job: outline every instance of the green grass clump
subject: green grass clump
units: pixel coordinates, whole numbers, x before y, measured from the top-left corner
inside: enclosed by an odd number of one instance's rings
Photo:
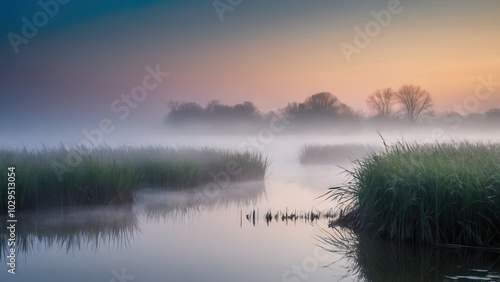
[[[138,148],[126,147],[115,148],[103,147],[96,148],[85,154],[79,153],[80,161],[72,166],[68,164],[68,156],[75,156],[77,152],[82,152],[84,148],[76,148],[68,149],[62,146],[56,149],[44,148],[36,151],[0,149],[0,163],[6,172],[0,174],[0,183],[7,185],[7,167],[16,166],[16,206],[17,210],[42,208],[52,206],[62,206],[129,203],[133,201],[137,189],[143,186],[172,188],[192,187],[214,182],[213,176],[220,172],[230,176],[230,181],[256,180],[263,179],[268,165],[268,160],[259,153],[241,152],[220,149],[196,148],[142,147]],[[7,189],[0,189],[0,210],[7,210]],[[64,167],[64,172],[59,178],[54,167],[54,162]],[[232,170],[228,172],[228,164],[231,164]],[[230,174],[234,171],[240,172]]]
[[[309,145],[304,145],[301,150],[299,154],[299,160],[301,164],[331,164],[336,162],[342,160],[354,159],[366,156],[375,149],[374,148],[361,144],[339,144],[335,145],[323,144],[324,145],[316,144],[311,144]]]
[[[428,244],[446,244],[489,246],[500,244],[500,144],[463,142],[427,144],[412,144],[399,142],[387,147],[385,151],[355,162],[354,170],[348,172],[353,179],[344,186],[331,188],[327,196],[344,207],[342,214],[336,223],[343,224],[358,230],[366,230],[375,233],[383,238]]]

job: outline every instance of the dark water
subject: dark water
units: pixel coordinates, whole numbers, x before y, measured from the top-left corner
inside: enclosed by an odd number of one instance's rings
[[[267,149],[273,162],[265,181],[233,184],[225,189],[207,194],[197,190],[178,192],[163,192],[157,189],[145,189],[139,195],[134,205],[122,207],[101,207],[52,210],[43,213],[27,214],[20,218],[17,227],[17,242],[18,246],[16,275],[7,274],[5,220],[2,220],[0,281],[114,281],[293,281],[500,281],[500,254],[486,252],[415,248],[382,241],[365,234],[354,234],[348,230],[328,228],[328,219],[320,218],[313,221],[303,219],[283,220],[281,216],[268,222],[265,218],[267,211],[302,214],[312,211],[325,212],[334,208],[334,204],[315,199],[331,185],[341,183],[346,179],[337,165],[317,166],[300,166],[297,155],[301,142],[274,142]],[[349,166],[348,160],[339,160],[338,166]]]

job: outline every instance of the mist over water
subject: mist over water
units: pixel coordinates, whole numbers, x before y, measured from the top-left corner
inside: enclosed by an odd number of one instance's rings
[[[275,134],[271,137],[265,137],[266,142],[270,138],[269,146],[261,145],[263,147],[273,146],[276,142],[286,144],[339,144],[343,143],[366,144],[383,144],[380,135],[388,142],[399,140],[426,142],[438,141],[445,142],[452,140],[499,140],[499,135],[496,127],[454,130],[449,128],[437,127],[421,128],[393,129],[381,128],[365,129],[357,131],[350,131],[331,134],[322,134],[320,127],[314,134],[297,134],[292,132]],[[145,126],[124,126],[109,134],[103,134],[102,143],[114,147],[122,145],[139,146],[152,145],[175,146],[185,145],[202,146],[212,146],[234,148],[245,142],[249,138],[259,139],[259,131],[240,134],[180,134],[160,126],[151,127]],[[76,146],[79,142],[90,139],[82,133],[82,129],[75,129],[75,127],[59,127],[57,128],[46,128],[31,132],[19,129],[11,134],[3,134],[2,139],[2,147],[35,149],[43,146],[56,147],[62,144],[66,146]],[[261,147],[248,145],[242,148],[251,147]]]
[[[112,270],[126,268],[127,273],[147,281],[272,281],[293,281],[299,277],[293,272],[294,266],[313,270],[304,272],[310,281],[337,280],[344,276],[344,281],[356,281],[356,270],[369,271],[373,266],[376,275],[383,275],[383,269],[395,267],[374,254],[381,251],[370,248],[374,244],[347,232],[342,234],[351,238],[343,243],[362,241],[349,247],[348,251],[357,250],[374,256],[364,262],[342,254],[347,251],[332,241],[321,240],[338,239],[335,232],[329,231],[327,219],[320,219],[314,222],[283,220],[279,216],[266,224],[265,213],[294,213],[301,214],[312,211],[324,213],[335,208],[335,204],[318,199],[329,188],[349,180],[343,170],[351,168],[353,158],[347,154],[340,154],[331,164],[317,165],[304,165],[299,163],[299,154],[304,145],[312,144],[325,145],[361,144],[375,148],[402,139],[409,142],[430,142],[432,131],[428,129],[390,130],[367,130],[346,134],[286,135],[259,136],[259,134],[227,135],[174,135],[165,130],[147,130],[143,128],[129,128],[103,137],[104,143],[112,147],[156,145],[178,147],[213,147],[240,150],[255,150],[263,152],[271,162],[264,182],[233,184],[217,193],[214,198],[208,198],[196,189],[189,191],[163,191],[153,187],[141,191],[132,206],[117,209],[110,207],[82,207],[63,212],[55,210],[33,216],[26,214],[19,232],[24,246],[19,252],[19,273],[12,281],[26,281],[52,272],[54,265],[65,265],[57,273],[57,278],[78,281],[107,281],[113,277]],[[474,277],[498,277],[498,266],[494,262],[496,257],[480,255],[481,260],[444,255],[429,264],[418,266],[427,271],[437,268],[449,277]],[[499,141],[498,134],[477,130],[468,132],[462,131],[440,140],[444,142],[456,139]],[[46,146],[61,146],[59,141],[53,140],[49,132],[40,138]],[[423,256],[434,256],[433,252],[416,254],[403,247],[402,252],[417,259]],[[399,265],[391,275],[415,269],[415,265]],[[77,145],[79,136],[64,136],[68,141],[65,146]],[[23,145],[30,149],[40,148],[40,144],[27,142]],[[318,267],[306,267],[310,257]],[[397,251],[386,256],[398,257],[403,254]],[[16,142],[3,144],[13,147],[20,146]],[[474,268],[481,269],[482,273],[470,273]],[[425,277],[418,270],[414,277]],[[457,264],[465,264],[466,268],[456,268]],[[330,251],[318,249],[318,244]],[[391,245],[383,250],[394,250]],[[93,269],[92,273],[85,272],[89,268]],[[6,272],[2,271],[0,277],[4,277]]]
[[[331,188],[350,184],[349,172],[361,160],[396,142],[425,143],[468,141],[477,142],[500,142],[500,41],[498,35],[500,6],[498,1],[384,0],[356,1],[190,1],[56,0],[24,1],[4,0],[0,6],[0,148],[0,281],[68,281],[81,282],[174,281],[241,282],[270,281],[500,281],[500,250],[476,248],[422,248],[383,239],[335,225],[335,220],[350,212],[338,202],[324,197]],[[464,158],[460,173],[475,186],[483,185],[471,177],[475,173],[486,183],[496,175],[495,161],[485,162],[490,150],[474,163],[486,165],[471,172],[467,166],[477,150]],[[432,178],[413,180],[412,158],[402,154],[401,171],[413,183],[434,183]],[[387,178],[381,178],[374,201],[395,210],[392,199],[385,201]],[[11,250],[12,233],[6,207],[16,207],[16,251]],[[9,179],[16,179],[16,205],[6,203],[13,197]],[[16,275],[7,273],[14,252],[17,260]],[[439,162],[447,178],[447,154]],[[438,172],[429,162],[422,166],[424,171]],[[393,161],[376,172],[382,174],[394,166]],[[415,198],[410,190],[410,202],[401,205],[413,207]],[[5,174],[15,164],[16,178]],[[242,172],[232,174],[241,163]]]

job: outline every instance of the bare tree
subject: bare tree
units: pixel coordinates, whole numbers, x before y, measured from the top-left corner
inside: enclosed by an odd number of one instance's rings
[[[178,111],[180,107],[181,103],[182,102],[176,101],[170,101],[165,104],[167,105],[169,112],[171,112]]]
[[[432,114],[433,103],[430,94],[419,86],[409,85],[403,85],[396,94],[395,98],[397,103],[401,106],[401,112],[411,123],[415,123],[423,117]]]
[[[164,122],[176,121],[185,119],[188,117],[192,118],[193,117],[200,117],[203,113],[203,107],[196,103],[192,102],[186,102],[170,101],[166,103],[169,111],[164,120]]]
[[[371,109],[375,111],[377,116],[386,117],[390,117],[393,113],[393,105],[395,104],[395,100],[397,93],[391,88],[387,88],[382,90],[378,90],[371,95],[367,98],[366,102]]]

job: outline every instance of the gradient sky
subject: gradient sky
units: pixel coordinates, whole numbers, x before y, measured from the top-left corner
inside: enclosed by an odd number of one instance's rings
[[[494,81],[500,81],[500,0],[401,0],[402,12],[393,16],[389,25],[382,28],[380,33],[348,63],[339,46],[343,42],[354,44],[355,27],[363,28],[372,18],[369,12],[385,9],[390,1],[384,0],[355,1],[245,0],[232,11],[224,13],[224,21],[220,20],[212,1],[193,1],[72,0],[60,6],[57,14],[48,21],[28,43],[20,45],[18,55],[14,52],[7,35],[11,32],[21,35],[22,16],[32,20],[34,14],[42,9],[35,1],[3,0],[0,4],[1,25],[0,58],[0,125],[16,122],[21,126],[35,125],[39,127],[61,124],[84,126],[112,114],[110,107],[112,102],[141,82],[145,74],[145,67],[158,65],[171,75],[132,113],[130,121],[160,123],[167,110],[165,103],[170,100],[195,101],[204,104],[213,98],[231,104],[249,100],[265,111],[284,106],[291,101],[302,101],[306,96],[323,91],[331,92],[353,108],[366,111],[365,98],[376,89],[388,87],[397,88],[407,83],[420,85],[431,93],[438,110],[452,109],[455,103],[463,103],[466,97],[473,94],[480,76],[493,76]],[[500,88],[488,99],[481,102],[476,111],[482,112],[492,107],[500,107]]]

